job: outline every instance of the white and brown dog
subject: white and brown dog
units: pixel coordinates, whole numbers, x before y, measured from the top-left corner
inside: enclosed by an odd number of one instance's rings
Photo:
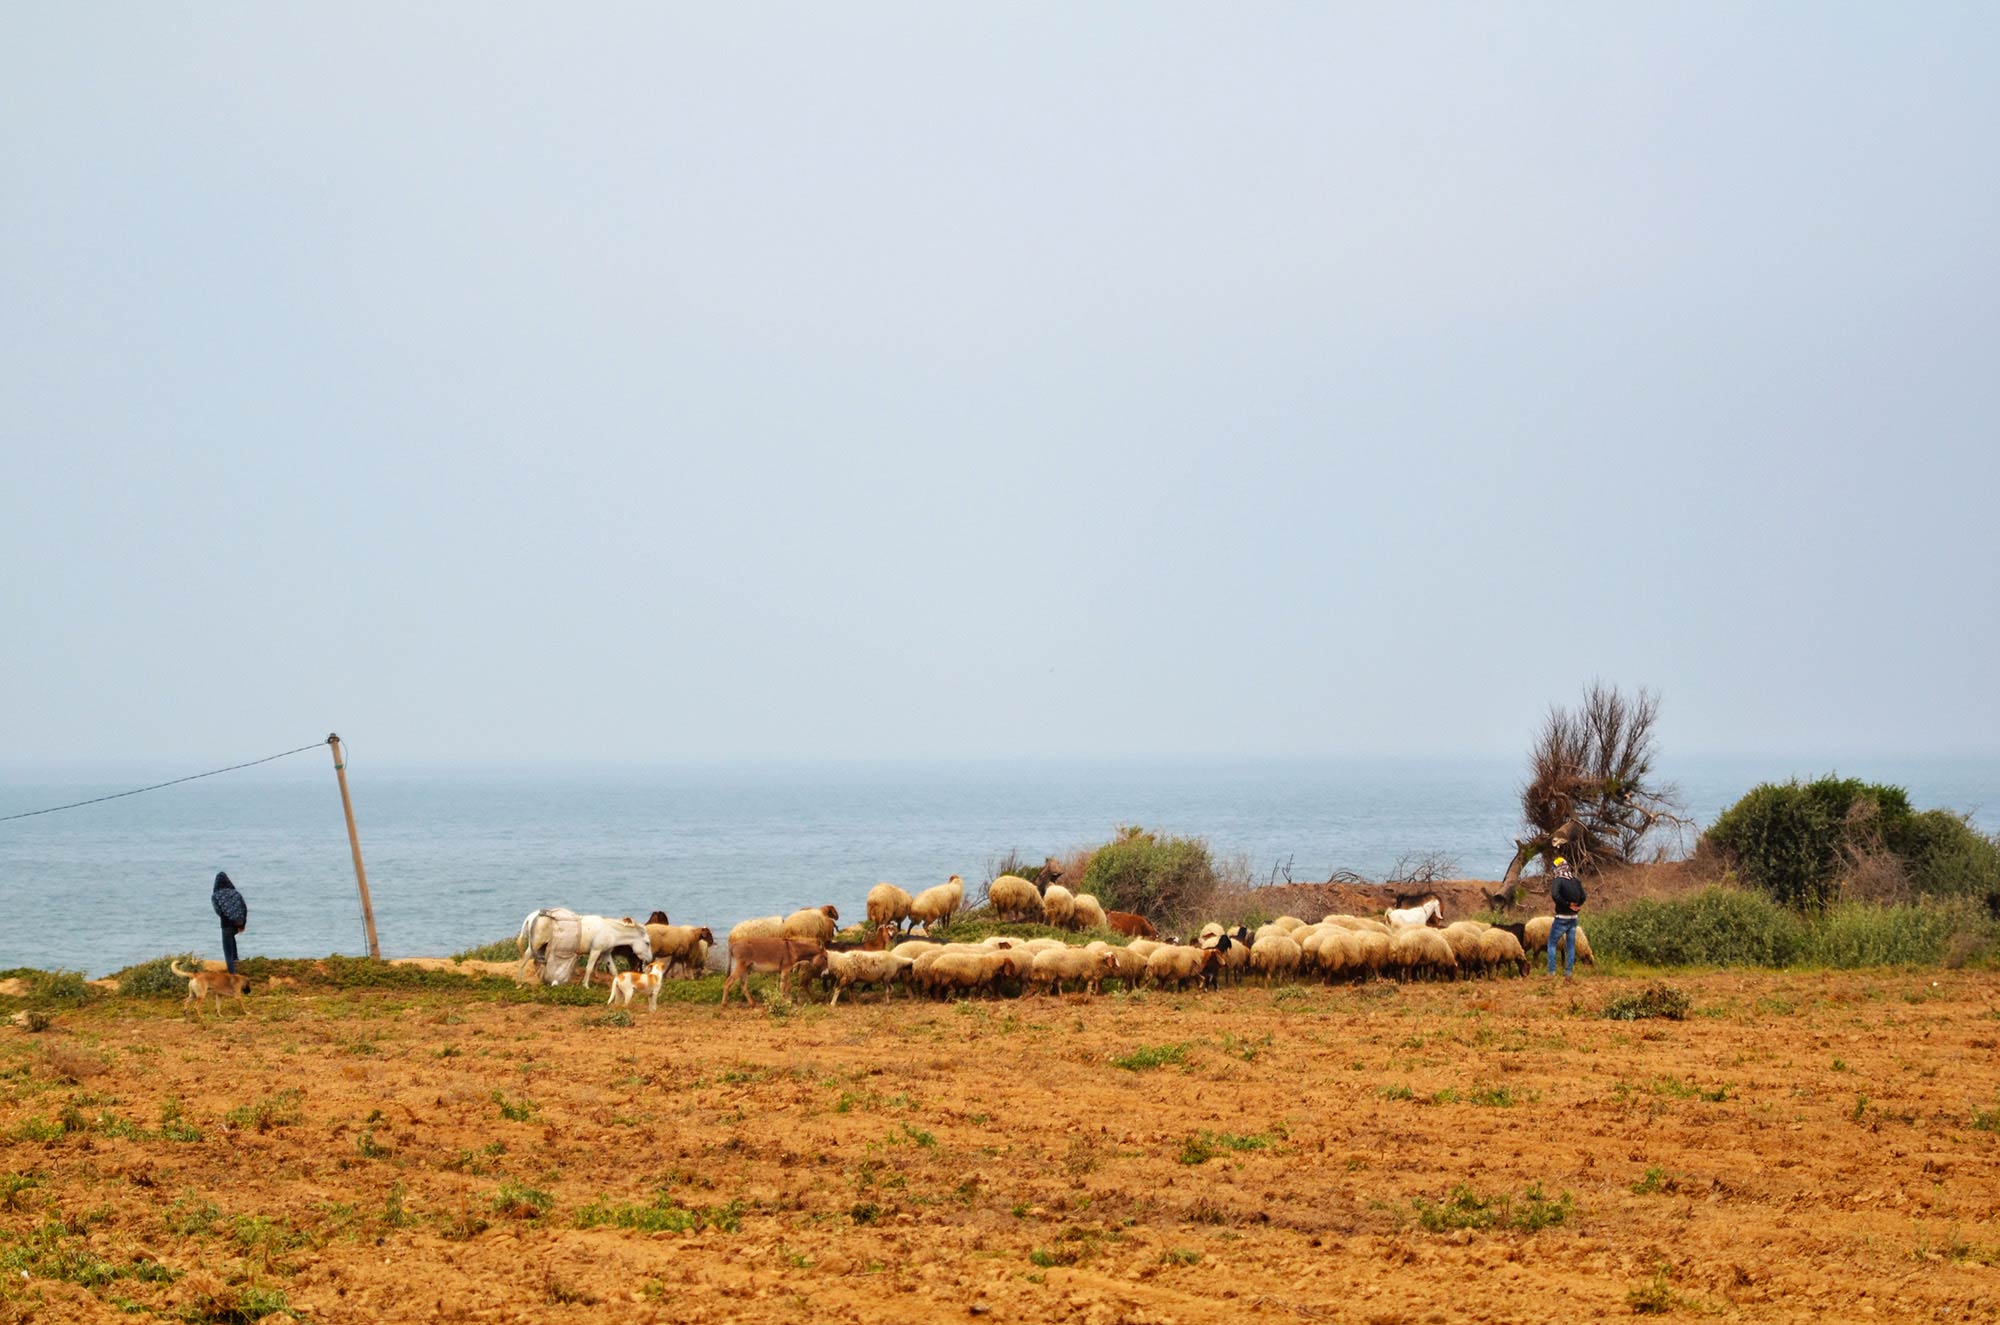
[[[649,996],[649,1010],[657,1011],[657,1002],[667,964],[666,960],[653,960],[642,970],[619,972],[612,978],[610,995],[607,999],[607,1007],[621,998],[628,1009],[635,994],[645,990]]]
[[[170,969],[176,976],[188,979],[188,991],[183,1005],[194,1004],[198,1012],[204,1010],[208,999],[213,998],[219,1014],[225,998],[234,998],[240,1003],[249,991],[250,983],[248,977],[231,972],[204,969],[191,972],[181,969],[177,962],[170,962]]]

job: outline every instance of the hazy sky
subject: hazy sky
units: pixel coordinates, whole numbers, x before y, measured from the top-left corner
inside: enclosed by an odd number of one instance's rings
[[[1520,754],[1542,709],[1595,677],[1664,692],[1663,744],[1673,751],[1995,752],[2000,467],[2000,6],[1960,5],[938,5],[6,5],[0,13],[0,720],[8,759],[253,757],[338,730],[378,760],[823,756]]]

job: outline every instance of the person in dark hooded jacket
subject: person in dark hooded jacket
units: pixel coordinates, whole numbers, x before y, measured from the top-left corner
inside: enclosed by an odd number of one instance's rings
[[[233,974],[236,970],[238,955],[236,937],[247,925],[247,904],[235,887],[226,872],[218,872],[213,880],[212,905],[221,922],[223,947],[227,969]]]

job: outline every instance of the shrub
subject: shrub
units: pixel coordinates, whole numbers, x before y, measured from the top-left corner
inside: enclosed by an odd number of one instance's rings
[[[520,959],[521,955],[516,938],[508,937],[485,944],[472,947],[453,954],[451,960],[457,963],[469,960],[482,961],[501,961],[512,962]]]
[[[1603,1015],[1608,1019],[1627,1020],[1661,1018],[1684,1021],[1691,1005],[1689,997],[1685,992],[1663,982],[1655,981],[1639,992],[1614,999],[1606,1008]]]
[[[1705,835],[1702,845],[1716,851],[1742,878],[1777,900],[1798,908],[1823,908],[1841,894],[1843,879],[1854,886],[1849,895],[1903,898],[1911,892],[1939,896],[1973,895],[2000,915],[2000,842],[1977,831],[1964,816],[1947,810],[1913,811],[1903,788],[1829,776],[1807,783],[1762,784],[1723,813]]]
[[[1783,966],[1795,960],[1806,944],[1806,927],[1795,914],[1761,895],[1737,889],[1710,887],[1692,895],[1669,900],[1645,900],[1589,918],[1587,932],[1599,958],[1614,958],[1654,965],[1728,965]]]
[[[188,970],[200,970],[203,960],[192,952],[160,957],[131,966],[115,973],[112,978],[117,981],[119,994],[126,997],[141,998],[185,997],[188,980],[174,974],[170,968],[175,962]]]
[[[1948,955],[1964,956],[1991,943],[1993,924],[1976,901],[1961,897],[1939,903],[1876,907],[1850,903],[1833,906],[1810,926],[1802,959],[1811,964],[1840,968],[1904,965],[1933,965],[1945,961]]]
[[[1105,908],[1146,915],[1157,925],[1173,925],[1207,911],[1216,893],[1219,878],[1207,844],[1202,839],[1161,836],[1136,826],[1121,826],[1115,839],[1092,853],[1080,884],[1069,884],[1075,890],[1094,894]]]

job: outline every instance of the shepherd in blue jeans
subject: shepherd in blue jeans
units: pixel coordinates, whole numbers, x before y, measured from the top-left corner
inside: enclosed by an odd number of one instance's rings
[[[1554,918],[1550,928],[1547,946],[1547,969],[1550,976],[1555,976],[1558,949],[1567,944],[1564,978],[1572,978],[1577,949],[1578,912],[1587,899],[1584,890],[1573,869],[1563,857],[1555,857],[1551,895],[1554,905]]]

